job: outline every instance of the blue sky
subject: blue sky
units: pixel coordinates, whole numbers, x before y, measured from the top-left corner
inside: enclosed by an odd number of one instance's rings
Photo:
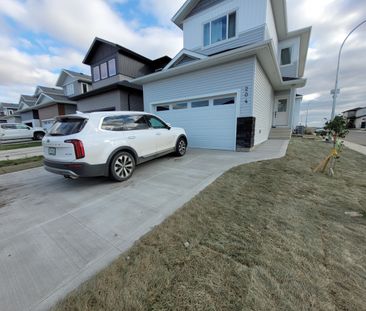
[[[82,64],[82,60],[95,36],[115,42],[151,58],[167,55],[172,57],[183,47],[182,32],[170,20],[185,0],[7,0],[0,0],[0,101],[18,102],[20,94],[32,94],[36,85],[53,86],[61,69],[65,68],[89,73],[89,68]],[[344,38],[354,25],[366,18],[366,7],[361,0],[287,0],[289,28],[291,30],[312,25],[313,30],[307,66],[305,74],[308,79],[308,85],[297,92],[305,95],[302,112],[302,119],[304,123],[306,107],[309,103],[309,125],[317,126],[330,116],[332,98],[328,92],[334,87],[335,69],[338,49]],[[364,83],[366,76],[366,63],[364,57],[366,50],[366,25],[351,37],[345,48],[342,61],[340,86],[341,90],[337,112],[359,106],[366,106],[365,100],[366,90]]]

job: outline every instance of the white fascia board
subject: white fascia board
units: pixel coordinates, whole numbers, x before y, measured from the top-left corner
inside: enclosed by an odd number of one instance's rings
[[[63,68],[60,74],[56,83],[56,86],[61,87],[63,87],[65,85],[64,82],[66,78],[66,76],[70,76],[72,78],[76,79],[76,77],[71,74],[71,73],[64,69]]]
[[[53,101],[55,100],[51,97],[43,93],[42,93],[37,100],[34,106],[32,107],[37,107],[38,109],[38,106],[44,104],[43,102],[42,104],[42,102],[44,98],[48,99],[48,100],[47,104],[48,103],[52,101]]]
[[[180,28],[183,30],[182,24],[185,18],[194,7],[199,1],[200,0],[187,0],[181,7],[171,20],[174,23]]]
[[[186,49],[182,49],[164,68],[163,71],[165,71],[172,67],[183,55],[186,55],[190,57],[195,58],[199,60],[208,58],[208,56],[195,52]]]

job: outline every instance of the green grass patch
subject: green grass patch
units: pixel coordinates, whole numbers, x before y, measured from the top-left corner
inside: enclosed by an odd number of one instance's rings
[[[366,219],[362,217],[352,217],[345,215],[348,210],[366,214],[365,196],[366,190],[366,157],[346,148],[337,164],[335,178],[323,174],[313,173],[312,169],[330,152],[331,146],[322,142],[294,139],[290,144],[286,157],[278,160],[266,161],[240,166],[230,170],[160,225],[140,240],[126,253],[58,304],[53,310],[364,310],[366,293]]]
[[[31,157],[13,160],[10,160],[0,161],[0,175],[3,174],[10,173],[27,169],[38,167],[43,165],[43,156],[34,156],[36,157]]]
[[[30,142],[18,143],[5,144],[1,143],[0,146],[0,151],[3,151],[12,150],[25,148],[36,147],[42,146],[42,142],[38,141],[34,142]]]

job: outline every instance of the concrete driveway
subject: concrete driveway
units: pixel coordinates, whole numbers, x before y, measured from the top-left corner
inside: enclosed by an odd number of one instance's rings
[[[161,222],[231,167],[255,161],[282,157],[286,152],[288,141],[273,140],[261,145],[253,152],[247,153],[201,150],[190,150],[184,158],[167,157],[147,163],[138,167],[132,179],[125,183],[114,183],[104,178],[70,180],[48,173],[40,168],[0,176],[0,307],[1,311],[14,310],[45,310],[69,292],[126,251],[134,242]]]

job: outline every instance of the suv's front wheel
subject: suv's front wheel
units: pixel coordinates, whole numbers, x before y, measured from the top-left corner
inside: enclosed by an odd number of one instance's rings
[[[187,141],[184,137],[180,137],[177,142],[176,145],[176,147],[175,154],[180,157],[184,156],[187,150]]]
[[[113,158],[110,165],[110,177],[115,180],[119,182],[122,182],[128,180],[132,175],[135,169],[136,164],[134,158],[129,152],[121,151],[116,154]]]

